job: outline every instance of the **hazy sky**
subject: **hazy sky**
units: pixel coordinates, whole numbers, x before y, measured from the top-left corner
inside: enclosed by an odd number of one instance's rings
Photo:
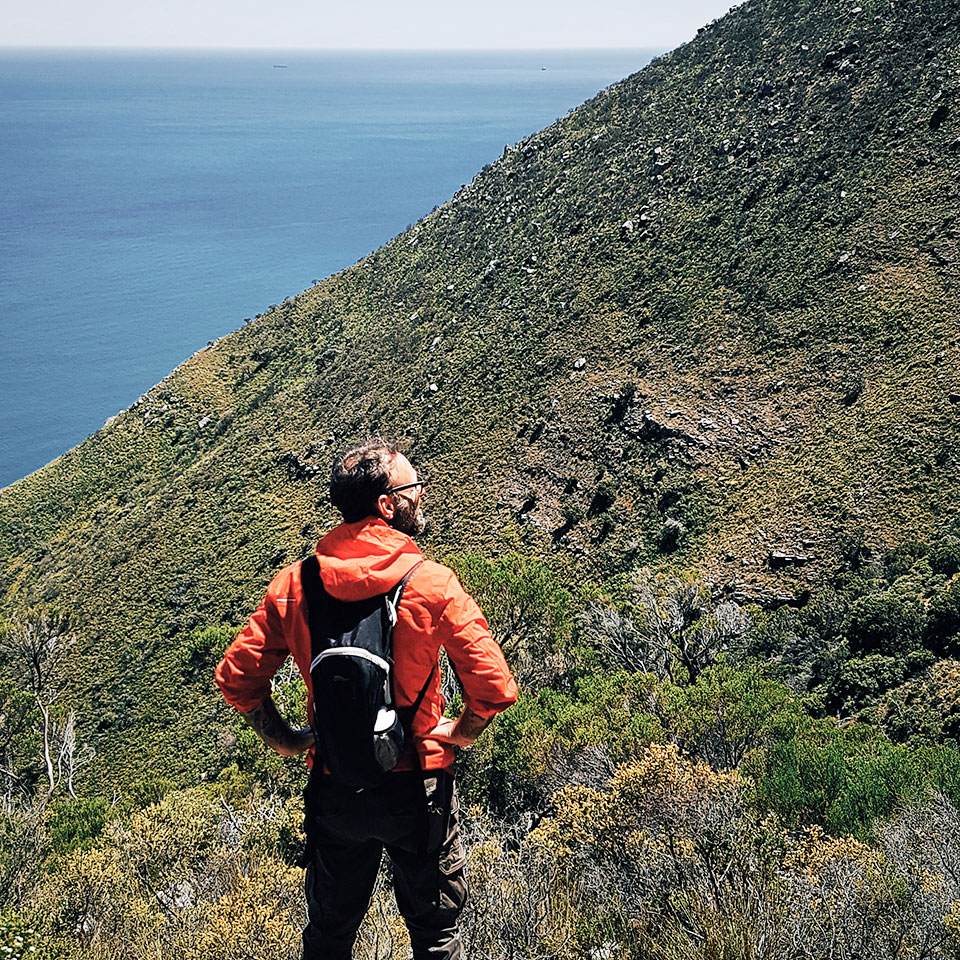
[[[485,0],[481,3],[458,0],[371,0],[349,3],[325,0],[68,0],[33,0],[5,5],[0,43],[5,46],[129,46],[398,49],[403,48],[494,48],[673,47],[691,38],[699,27],[725,13],[732,4],[727,0]]]

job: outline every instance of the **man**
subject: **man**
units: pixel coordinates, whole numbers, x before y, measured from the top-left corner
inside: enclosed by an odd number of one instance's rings
[[[308,922],[303,934],[304,960],[349,960],[356,933],[367,909],[384,847],[392,861],[397,904],[410,934],[415,960],[457,960],[463,955],[456,922],[467,896],[452,770],[455,746],[468,748],[496,715],[516,701],[517,687],[498,645],[491,638],[483,614],[449,568],[423,558],[412,537],[422,532],[424,483],[396,445],[377,439],[348,449],[333,465],[330,494],[344,521],[324,537],[315,548],[324,590],[337,600],[354,601],[388,593],[412,570],[403,592],[393,637],[393,691],[397,708],[412,707],[425,690],[410,724],[410,738],[395,770],[385,776],[383,785],[358,789],[344,785],[313,761],[314,734],[308,729],[294,731],[283,721],[270,697],[270,679],[288,655],[293,655],[307,686],[309,716],[313,718],[313,694],[310,678],[311,642],[305,613],[299,563],[286,567],[273,579],[263,602],[226,653],[215,676],[224,695],[269,746],[288,757],[308,751],[311,774],[305,797],[308,852],[306,883]],[[464,709],[456,720],[444,718],[438,664],[439,647],[443,646],[463,686]]]

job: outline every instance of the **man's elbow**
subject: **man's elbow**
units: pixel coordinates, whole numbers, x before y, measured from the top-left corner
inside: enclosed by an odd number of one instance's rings
[[[505,694],[502,703],[501,712],[517,702],[519,694],[518,686],[513,676],[510,676],[508,684],[506,686]]]
[[[510,682],[506,685],[493,696],[489,694],[481,698],[467,700],[467,706],[480,717],[488,718],[503,712],[515,703],[518,698],[518,687],[511,676]]]
[[[270,693],[271,688],[269,683],[264,684],[260,682],[253,685],[234,669],[226,656],[215,669],[214,680],[226,702],[241,713],[247,713],[257,708]]]

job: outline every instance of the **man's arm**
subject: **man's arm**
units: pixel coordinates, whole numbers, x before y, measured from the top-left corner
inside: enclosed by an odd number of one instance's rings
[[[282,597],[284,612],[290,609],[290,567],[279,573],[271,583],[262,602],[225,653],[216,671],[215,679],[228,703],[239,711],[247,723],[269,747],[284,756],[296,756],[313,746],[313,736],[309,729],[293,730],[280,715],[271,698],[271,679],[290,653],[282,616],[275,598]]]
[[[314,735],[311,728],[293,729],[280,714],[270,695],[254,710],[241,713],[244,719],[266,745],[281,755],[289,757],[296,756],[311,748],[314,744]]]
[[[442,718],[436,727],[430,732],[429,736],[446,743],[463,748],[469,748],[492,721],[493,717],[481,717],[468,708],[464,708],[460,716],[455,720],[447,718]]]
[[[463,748],[471,746],[496,715],[514,703],[518,695],[517,686],[498,644],[491,638],[488,625],[477,603],[466,593],[453,572],[447,569],[442,613],[438,622],[439,638],[455,668],[463,688],[464,709],[457,719],[442,718],[428,735],[442,742]]]

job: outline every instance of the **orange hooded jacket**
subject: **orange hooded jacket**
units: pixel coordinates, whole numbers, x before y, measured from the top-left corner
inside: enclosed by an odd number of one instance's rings
[[[442,769],[453,764],[453,748],[427,736],[442,717],[445,706],[440,690],[438,651],[443,646],[462,684],[464,704],[480,717],[491,717],[517,701],[517,686],[497,643],[491,637],[483,613],[449,568],[425,559],[408,580],[401,600],[393,640],[393,691],[398,706],[411,706],[433,671],[423,702],[412,722],[413,739],[422,769]],[[227,702],[244,713],[258,707],[271,692],[270,680],[288,655],[293,655],[308,691],[308,716],[313,717],[313,694],[310,677],[311,645],[302,599],[299,562],[282,569],[269,585],[265,598],[226,653],[216,672],[216,680]],[[326,592],[341,600],[354,601],[390,591],[423,557],[413,540],[380,519],[370,519],[337,526],[318,543],[316,551]],[[415,769],[416,760],[408,747],[396,770]],[[312,749],[307,762],[312,765]]]

